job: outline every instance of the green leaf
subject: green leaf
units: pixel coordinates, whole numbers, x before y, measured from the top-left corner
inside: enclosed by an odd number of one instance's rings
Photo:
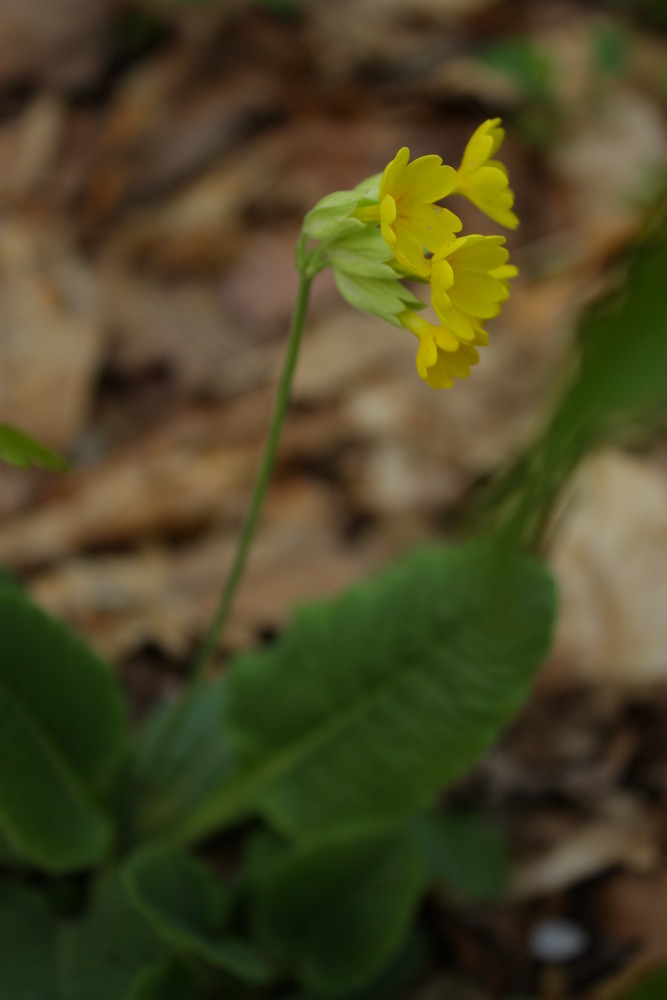
[[[376,261],[385,262],[394,260],[393,253],[382,236],[379,226],[369,225],[362,230],[342,237],[335,242],[332,249],[341,249],[353,254],[358,254]]]
[[[174,827],[182,823],[225,778],[231,767],[230,754],[222,731],[225,691],[225,686],[220,680],[201,685],[179,700],[162,706],[152,715],[139,735],[129,778],[131,821],[142,838],[168,836]]]
[[[430,879],[467,898],[484,901],[499,899],[508,885],[510,867],[507,839],[498,825],[485,817],[471,813],[444,813],[426,814],[415,819],[414,828],[421,842]]]
[[[360,989],[345,993],[345,1000],[402,1000],[415,992],[410,988],[423,978],[433,960],[432,949],[426,933],[414,921],[401,948],[371,980],[366,982]],[[300,1000],[320,1000],[327,995],[310,990],[310,997],[304,996]]]
[[[333,266],[334,277],[340,294],[350,305],[359,310],[398,325],[396,317],[407,307],[402,294],[403,289],[396,274],[390,281],[376,277],[355,276]]]
[[[382,262],[366,256],[361,252],[354,252],[335,245],[329,252],[329,256],[332,266],[337,270],[345,274],[354,276],[378,278],[384,281],[396,281],[396,274],[388,264]]]
[[[382,173],[377,173],[359,183],[355,186],[354,190],[364,196],[365,199],[377,202],[379,195],[379,188],[382,176]]]
[[[0,565],[0,588],[7,587],[18,590],[19,592],[23,592],[23,586],[20,581],[16,578],[8,568],[1,564]]]
[[[652,971],[638,983],[629,989],[623,992],[619,995],[618,1000],[663,1000],[667,995],[667,967],[663,967]]]
[[[238,977],[262,984],[271,978],[272,970],[251,945],[225,935],[232,900],[229,892],[207,867],[173,848],[158,846],[144,849],[127,863],[123,872],[128,894],[136,906],[166,942]]]
[[[375,975],[401,947],[423,886],[423,871],[419,846],[414,838],[405,830],[360,837],[328,837],[289,852],[268,868],[264,868],[254,887],[251,900],[251,916],[260,942],[275,953],[277,959],[294,970],[304,985],[327,994],[340,994],[361,986]]]
[[[399,1000],[412,995],[411,987],[424,977],[433,962],[433,954],[431,945],[427,935],[418,925],[413,924],[402,947],[382,968],[372,979],[364,983],[361,988],[348,991],[340,995],[346,1000]],[[303,987],[289,994],[289,1000],[322,1000],[331,994],[323,991]]]
[[[110,670],[86,646],[17,591],[4,586],[0,590],[0,820],[0,829],[13,849],[26,860],[49,871],[63,872],[91,864],[101,858],[110,844],[112,828],[97,802],[123,749],[124,715],[119,691]]]
[[[504,38],[485,48],[479,57],[484,64],[512,79],[517,86],[527,97],[538,100],[548,98],[552,93],[555,70],[549,55],[529,39],[519,38]]]
[[[360,231],[342,236],[334,241],[329,248],[329,258],[332,266],[342,272],[351,276],[379,278],[384,281],[397,282],[398,274],[387,262],[394,261],[393,254],[382,236],[379,226],[369,225]]]
[[[655,28],[663,30],[667,29],[667,9],[663,0],[613,0],[613,7],[624,12],[641,23],[643,22],[650,28]]]
[[[34,466],[53,471],[64,471],[67,467],[67,463],[56,453],[37,442],[21,431],[9,425],[0,424],[0,459],[22,468]]]
[[[329,250],[329,257],[339,291],[345,300],[353,307],[369,313],[396,325],[400,325],[396,317],[408,307],[420,309],[425,305],[400,281],[402,276],[394,269],[397,264],[378,227],[370,225],[365,227],[363,231],[343,236],[333,242]]]
[[[582,354],[579,369],[562,401],[555,419],[556,429],[561,434],[586,432],[589,425],[607,430],[612,420],[627,419],[639,411],[646,411],[667,403],[667,337],[663,334],[667,323],[667,298],[664,294],[665,275],[667,271],[667,244],[649,244],[638,249],[630,265],[622,295],[603,303],[584,319],[582,331]]]
[[[301,0],[254,0],[258,5],[268,10],[274,14],[283,17],[288,18],[296,16],[300,10]]]
[[[0,996],[9,1000],[56,1000],[56,984],[55,919],[45,895],[34,890],[8,882],[1,882],[0,887]]]
[[[128,1000],[197,1000],[201,995],[197,988],[194,976],[186,966],[172,959],[168,959],[158,964],[147,968],[139,976],[128,994]]]
[[[59,941],[58,962],[62,1000],[129,1000],[133,992],[145,978],[146,970],[162,960],[165,954],[164,946],[150,925],[129,901],[119,876],[115,871],[102,876],[96,884],[90,908],[81,919],[69,922],[62,928]]]
[[[438,791],[467,771],[516,713],[549,646],[554,612],[554,586],[543,567],[492,543],[476,542],[449,550],[434,549],[418,552],[388,573],[329,602],[302,608],[280,642],[270,649],[240,658],[229,669],[228,736],[238,755],[237,774],[223,783],[174,836],[197,837],[258,808],[282,831],[302,837],[335,827],[389,823],[427,805]]]
[[[330,240],[351,232],[362,230],[366,227],[360,220],[349,217],[356,208],[362,196],[359,191],[339,191],[325,196],[305,217],[303,225],[303,232],[310,238],[320,240]]]
[[[667,337],[663,334],[667,323],[667,298],[664,294],[664,283],[667,270],[667,242],[663,244],[648,244],[637,250],[630,264],[623,290],[604,301],[583,318],[581,333],[581,356],[578,369],[558,408],[551,433],[565,440],[570,434],[580,438],[592,431],[609,431],[619,419],[627,419],[640,412],[645,412],[667,403]]]
[[[605,21],[595,24],[591,30],[591,41],[594,61],[599,71],[612,76],[621,76],[627,71],[631,55],[630,46],[630,36],[618,25],[610,21]]]
[[[615,437],[630,425],[653,420],[667,408],[667,299],[664,290],[667,267],[667,211],[663,208],[663,219],[658,221],[658,233],[636,248],[630,257],[624,283],[612,294],[599,301],[585,314],[580,325],[580,341],[573,372],[545,431],[531,450],[521,456],[494,492],[487,506],[500,512],[508,534],[520,538],[528,545],[534,545],[543,533],[556,497],[570,473],[586,452]]]

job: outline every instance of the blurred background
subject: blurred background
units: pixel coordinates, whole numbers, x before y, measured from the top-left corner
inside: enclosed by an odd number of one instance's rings
[[[62,476],[0,468],[0,563],[25,581],[41,604],[70,623],[118,666],[136,716],[178,687],[214,606],[250,489],[284,347],[296,282],[292,257],[303,214],[322,196],[378,172],[403,144],[414,156],[434,152],[456,167],[471,132],[487,117],[502,116],[508,134],[501,155],[509,169],[522,226],[507,239],[521,275],[469,382],[438,394],[416,377],[412,336],[355,312],[341,301],[328,272],[318,277],[275,482],[221,655],[273,640],[294,605],[357,581],[418,542],[457,538],[481,489],[536,434],[556,396],[582,309],[605,287],[616,260],[640,229],[667,175],[667,9],[664,0],[189,0],[0,0],[0,416],[66,454],[72,471]],[[549,556],[562,588],[557,643],[530,705],[505,741],[451,797],[455,803],[486,814],[510,838],[512,868],[492,904],[444,902],[433,920],[447,968],[425,988],[429,997],[455,980],[460,1000],[483,1000],[521,981],[541,997],[611,996],[603,990],[645,961],[667,959],[667,448],[660,433],[596,453],[577,474],[574,496],[558,521]],[[467,231],[502,232],[467,203],[454,203]]]

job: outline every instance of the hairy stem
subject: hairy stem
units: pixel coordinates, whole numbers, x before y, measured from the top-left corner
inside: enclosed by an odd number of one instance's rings
[[[288,406],[292,382],[298,356],[307,311],[312,276],[301,274],[286,354],[274,404],[271,420],[251,498],[239,539],[232,565],[222,591],[216,612],[210,624],[195,662],[190,682],[195,686],[204,675],[212,657],[221,640],[245,567],[273,471],[282,428]]]

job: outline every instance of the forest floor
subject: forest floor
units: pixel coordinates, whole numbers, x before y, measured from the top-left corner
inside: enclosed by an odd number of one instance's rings
[[[637,231],[667,160],[667,27],[660,2],[595,4],[577,0],[341,0],[328,2],[94,3],[84,0],[0,2],[0,418],[65,452],[72,466],[65,476],[0,470],[0,561],[27,583],[39,602],[77,629],[118,667],[136,716],[179,687],[217,599],[252,482],[278,373],[296,286],[292,255],[303,215],[322,195],[376,174],[403,144],[416,155],[434,151],[456,166],[469,135],[484,118],[502,114],[508,132],[504,148],[522,224],[507,240],[520,276],[473,377],[448,392],[433,392],[416,375],[411,337],[347,307],[327,273],[317,279],[276,477],[219,661],[239,649],[271,641],[295,604],[340,591],[418,543],[457,538],[481,489],[538,430],[554,397],[582,307],[606,284],[615,259]],[[595,454],[579,474],[553,534],[549,557],[562,591],[557,641],[528,707],[500,745],[450,797],[451,805],[486,815],[508,833],[512,856],[509,884],[498,899],[481,902],[442,892],[424,913],[438,959],[415,999],[487,1000],[512,995],[603,1000],[645,965],[667,957],[667,447],[658,437]],[[480,220],[475,208],[456,204],[469,228]],[[575,942],[565,958],[559,953],[559,927]]]

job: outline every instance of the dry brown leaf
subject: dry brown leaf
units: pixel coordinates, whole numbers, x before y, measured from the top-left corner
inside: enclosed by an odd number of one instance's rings
[[[24,200],[46,186],[56,162],[57,155],[64,136],[66,117],[64,103],[51,94],[40,94],[29,105],[23,115],[0,131],[0,202],[9,206]]]
[[[138,207],[127,212],[105,248],[106,259],[147,267],[169,273],[205,273],[218,268],[236,256],[240,235],[240,222],[243,212],[264,182],[264,173],[255,156],[251,153],[223,162],[185,186],[171,197],[153,206]]]
[[[206,522],[234,510],[239,501],[239,492],[248,479],[256,457],[245,448],[191,443],[160,448],[140,444],[97,468],[71,476],[67,484],[70,495],[54,499],[48,506],[15,518],[11,525],[0,527],[0,561],[14,568],[23,568],[52,561],[86,548],[124,544],[165,532],[180,532],[196,529]]]
[[[63,449],[71,446],[81,432],[88,414],[94,380],[102,358],[104,335],[93,276],[63,238],[49,234],[41,236],[36,229],[16,221],[5,225],[0,232],[0,421],[16,424],[46,443]]]
[[[608,449],[588,460],[575,478],[553,543],[551,561],[560,586],[560,614],[551,682],[575,678],[632,685],[663,679],[667,676],[667,616],[667,477],[647,463]]]
[[[145,276],[140,280],[130,273],[107,267],[99,276],[114,334],[113,365],[123,373],[139,373],[156,365],[167,367],[180,392],[204,392],[207,396],[220,398],[269,383],[275,377],[284,348],[284,343],[263,342],[250,324],[234,320],[213,285],[196,279],[173,282],[150,280]]]
[[[103,71],[111,29],[111,4],[80,0],[0,0],[0,86],[32,78],[51,86],[67,88],[80,87],[91,82]]]
[[[607,93],[593,114],[587,114],[553,151],[553,166],[568,185],[573,197],[576,240],[585,245],[591,257],[609,244],[629,237],[642,215],[641,200],[651,188],[653,172],[664,167],[667,157],[667,131],[660,110],[652,99],[639,92],[620,87],[614,92]]]
[[[143,646],[152,644],[174,657],[184,658],[202,636],[217,602],[224,577],[230,566],[236,543],[234,529],[223,534],[216,532],[171,554],[163,548],[143,549],[129,556],[75,558],[33,578],[32,590],[37,600],[53,613],[64,618],[89,638],[98,649],[116,660],[127,657]],[[341,543],[338,506],[331,491],[309,481],[293,481],[272,491],[251,558],[227,629],[226,644],[235,647],[253,645],[262,631],[280,629],[296,603],[331,596],[379,563],[383,553],[376,546],[350,547]]]
[[[429,57],[441,59],[452,51],[452,30],[461,22],[496,4],[497,0],[411,0],[409,6],[402,0],[339,0],[338,4],[320,3],[313,5],[308,26],[308,37],[321,74],[326,78],[340,82],[351,76],[358,67],[370,64],[421,67]]]
[[[600,900],[600,911],[604,932],[614,939],[632,945],[637,949],[635,959],[647,962],[667,959],[667,924],[664,919],[667,906],[667,872],[662,871],[649,877],[633,874],[622,874],[613,879],[605,889]]]
[[[542,856],[523,862],[514,870],[510,892],[514,898],[525,899],[561,891],[619,865],[634,871],[645,873],[653,870],[659,862],[660,854],[657,835],[646,809],[635,800],[619,795],[615,798],[610,797],[605,804],[606,816],[586,823],[568,836],[562,838]]]

